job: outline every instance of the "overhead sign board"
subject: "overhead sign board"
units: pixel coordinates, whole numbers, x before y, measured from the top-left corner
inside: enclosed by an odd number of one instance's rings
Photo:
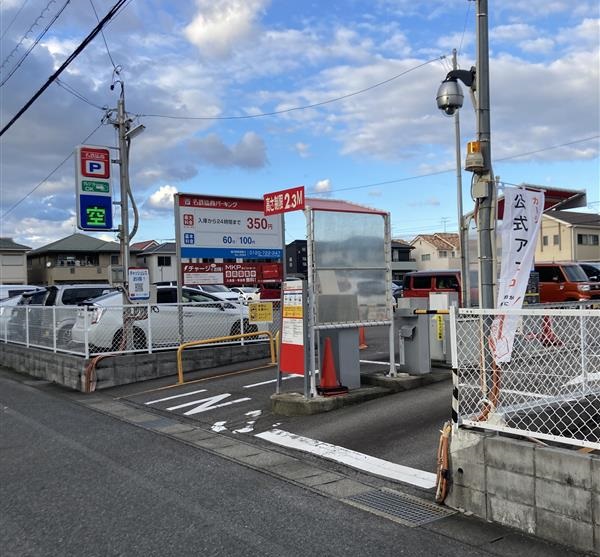
[[[111,164],[110,153],[109,149],[82,145],[77,147],[75,151],[76,195],[77,225],[79,229],[91,231],[108,230],[113,229],[112,215]]]
[[[279,259],[283,258],[282,217],[278,215],[268,216],[263,215],[263,200],[186,194],[176,194],[175,199],[177,238],[180,251],[179,257],[185,258],[264,259]]]
[[[304,209],[305,205],[304,186],[299,186],[297,187],[288,189],[264,194],[263,199],[264,206],[263,211],[265,216],[279,214]]]
[[[253,285],[268,282],[280,282],[282,279],[282,265],[279,263],[255,263],[181,263],[181,273],[184,285],[212,284],[237,285]]]

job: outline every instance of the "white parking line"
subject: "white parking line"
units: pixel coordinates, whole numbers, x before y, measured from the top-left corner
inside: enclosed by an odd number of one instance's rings
[[[278,380],[276,379],[271,379],[273,380],[269,380],[261,382],[243,386],[243,388],[251,388],[268,384],[274,383]],[[282,380],[283,381],[296,378],[302,378],[305,376],[301,375],[294,374],[290,374],[283,377]],[[318,368],[315,372],[316,376],[319,372],[319,371]]]
[[[198,390],[181,394],[154,400],[152,401],[146,402],[145,405],[149,405],[174,399],[182,397],[189,396],[199,393],[206,392],[206,389],[200,389],[202,390]]]
[[[269,441],[278,445],[299,450],[320,456],[378,476],[387,478],[429,489],[435,487],[436,478],[435,474],[397,464],[334,445],[294,434],[278,429],[274,429],[256,435],[256,437]]]

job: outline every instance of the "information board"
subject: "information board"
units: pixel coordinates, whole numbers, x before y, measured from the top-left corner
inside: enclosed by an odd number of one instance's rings
[[[82,230],[112,230],[113,226],[112,219],[111,163],[109,149],[83,145],[75,148],[76,197],[77,227]]]
[[[184,194],[175,195],[177,238],[181,258],[268,259],[283,259],[283,242],[282,238],[283,228],[281,215],[264,216],[263,211],[264,204],[262,199],[231,198],[204,195]]]
[[[306,341],[305,295],[302,281],[288,281],[283,284],[282,309],[281,341],[279,371],[281,373],[305,375],[305,351],[308,347]]]
[[[130,300],[134,301],[141,300],[149,300],[150,296],[150,281],[148,268],[129,267],[128,272],[128,292]]]

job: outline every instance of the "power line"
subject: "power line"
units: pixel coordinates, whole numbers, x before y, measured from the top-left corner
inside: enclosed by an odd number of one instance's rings
[[[75,89],[75,88],[61,80],[57,78],[55,83],[66,91],[80,100],[97,109],[104,111],[109,107],[106,106],[101,106],[91,101],[81,93]]]
[[[250,119],[278,115],[291,112],[314,108],[349,98],[363,93],[384,85],[425,66],[431,63],[445,58],[446,54],[429,60],[382,81],[362,89],[337,97],[323,101],[307,105],[293,107],[276,111],[262,113],[249,115],[212,117],[204,116],[186,116],[155,114],[144,114],[142,113],[134,115],[140,118],[145,117],[164,118],[178,120],[209,120],[213,121],[220,120],[235,120]]]
[[[0,84],[0,88],[10,79],[22,64],[31,52],[44,36],[46,33],[55,22],[65,9],[71,0],[67,0],[64,4],[44,29],[30,46],[10,72],[2,81]]]
[[[46,182],[49,178],[67,162],[73,155],[72,151],[68,156],[61,161],[48,175],[44,178],[30,191],[23,197],[2,214],[2,218],[6,217],[10,213],[17,207],[27,198]],[[105,124],[103,120],[97,127],[80,142],[80,144],[84,144],[90,138]]]
[[[460,55],[462,48],[467,26],[470,10],[471,2],[467,1],[467,9],[466,11],[464,23],[463,30],[459,46],[457,53]]]
[[[0,40],[3,40],[9,30],[24,8],[25,6],[28,2],[28,0],[24,0],[20,7],[15,14],[9,23],[0,37]]]
[[[116,65],[113,59],[109,48],[107,42],[106,38],[103,31],[101,31],[101,33],[105,46],[108,56],[113,67],[116,71]],[[90,0],[90,3],[93,10],[96,18],[99,24],[100,20],[98,14],[94,5],[93,0]]]
[[[127,0],[118,0],[101,21],[90,33],[75,50],[49,78],[46,82],[33,96],[0,131],[0,138],[39,97],[60,75],[71,63],[86,47],[102,29],[107,22],[114,17]]]
[[[4,68],[4,67],[7,62],[14,54],[27,38],[29,35],[38,24],[40,20],[44,18],[45,13],[49,10],[51,4],[56,3],[56,0],[50,0],[44,8],[36,18],[22,37],[13,49],[0,65],[0,69]]]

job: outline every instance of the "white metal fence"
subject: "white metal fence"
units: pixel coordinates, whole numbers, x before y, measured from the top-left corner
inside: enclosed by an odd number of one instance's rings
[[[454,377],[454,403],[455,419],[459,424],[585,447],[600,448],[600,309],[528,309],[504,311],[472,309],[461,309],[451,315],[451,325]],[[489,346],[490,328],[493,320],[496,315],[506,315],[519,321],[510,362],[497,365],[493,362]]]
[[[230,336],[246,332],[267,330],[274,334],[280,327],[280,301],[273,301],[273,322],[249,323],[249,307],[225,302],[182,304],[141,304],[121,306],[77,306],[49,307],[28,305],[6,308],[0,317],[0,342],[12,343],[49,350],[86,356],[112,352],[148,352],[175,348],[184,342]],[[220,341],[236,344],[263,342],[267,337],[229,341]]]

